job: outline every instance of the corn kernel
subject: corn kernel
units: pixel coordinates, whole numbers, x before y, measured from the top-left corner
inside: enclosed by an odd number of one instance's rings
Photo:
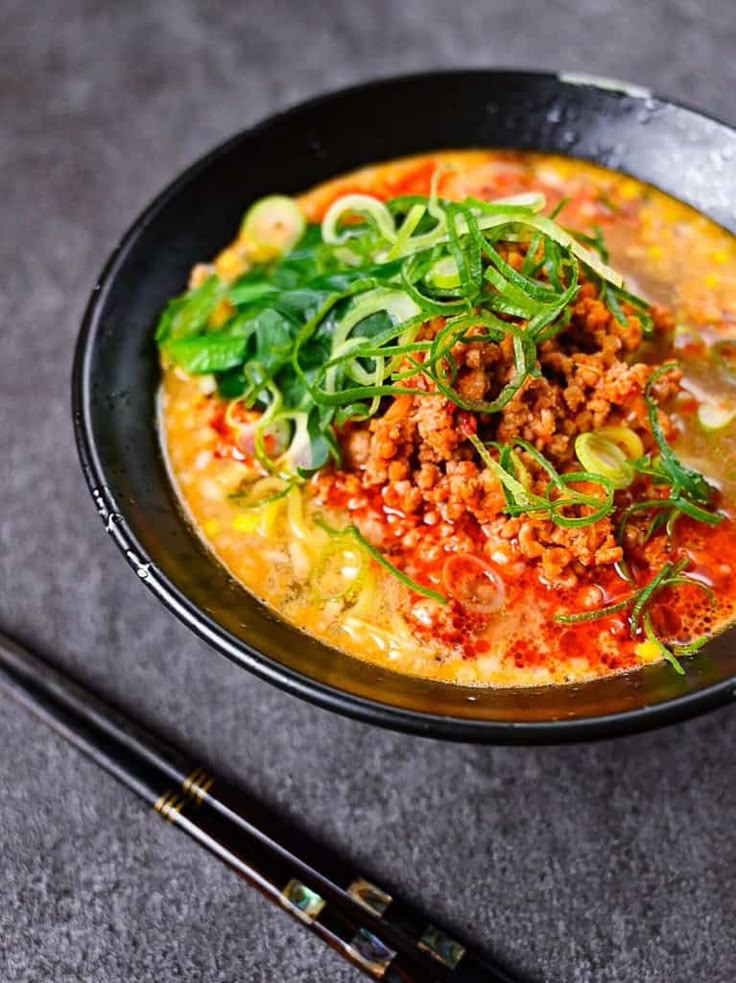
[[[650,639],[636,645],[634,649],[635,654],[644,662],[653,662],[661,658],[661,647],[654,641]]]
[[[218,533],[221,527],[220,523],[216,518],[211,518],[204,521],[202,525],[203,532],[208,536],[212,536]]]
[[[235,531],[243,533],[252,533],[257,529],[260,519],[259,515],[254,513],[242,513],[235,516],[232,522],[232,527]]]
[[[619,196],[625,200],[631,200],[639,196],[639,186],[635,181],[627,180],[622,183],[619,189]]]
[[[257,243],[248,236],[241,233],[237,241],[237,246],[241,252],[247,256],[252,263],[265,263],[279,256],[279,250],[274,246],[264,243]]]
[[[711,258],[713,262],[719,265],[725,265],[728,261],[728,255],[726,250],[716,250],[711,254]]]
[[[647,252],[648,256],[652,259],[657,260],[661,259],[663,255],[663,251],[660,245],[654,244],[648,247]]]
[[[719,277],[714,273],[708,273],[705,277],[704,281],[706,286],[710,289],[714,289],[718,285],[719,281]]]
[[[245,270],[247,263],[239,250],[232,246],[223,250],[218,256],[215,262],[215,267],[217,272],[224,280],[229,281],[236,278]]]

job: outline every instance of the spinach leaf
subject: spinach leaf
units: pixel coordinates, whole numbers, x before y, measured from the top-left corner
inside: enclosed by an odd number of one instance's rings
[[[171,358],[189,374],[220,373],[238,366],[243,360],[247,344],[247,339],[227,334],[211,334],[176,340],[169,343],[167,350]]]
[[[155,335],[157,342],[163,344],[195,335],[205,328],[208,320],[216,305],[225,293],[224,283],[215,275],[211,275],[199,287],[191,289],[168,302],[159,319]]]
[[[228,294],[228,298],[233,305],[238,306],[246,304],[250,304],[266,297],[278,294],[277,288],[263,279],[256,279],[252,281],[241,279],[238,283],[231,288]]]
[[[239,398],[244,394],[246,388],[246,384],[242,366],[239,365],[233,368],[217,374],[217,383],[218,395],[225,400],[231,400]]]

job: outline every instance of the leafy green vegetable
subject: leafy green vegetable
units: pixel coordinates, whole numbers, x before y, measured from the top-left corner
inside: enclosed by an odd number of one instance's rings
[[[448,604],[448,598],[437,591],[419,584],[389,561],[383,554],[369,543],[355,525],[350,525],[338,530],[328,525],[323,520],[318,523],[331,537],[351,539],[375,561],[400,583],[412,592],[429,598],[441,604]]]
[[[189,337],[171,342],[168,346],[168,354],[183,369],[190,374],[223,373],[241,364],[243,359],[247,343],[245,338],[227,334]]]
[[[217,374],[216,378],[218,395],[223,399],[229,401],[238,399],[244,395],[246,384],[241,364],[231,369]]]
[[[330,206],[322,225],[304,225],[291,199],[273,198],[249,211],[250,227],[284,246],[229,285],[214,274],[165,305],[155,335],[164,357],[192,375],[214,373],[220,396],[259,411],[253,432],[254,453],[264,468],[286,482],[274,495],[279,498],[297,482],[340,457],[336,429],[349,420],[365,420],[379,412],[383,398],[404,393],[446,399],[461,409],[485,416],[500,412],[528,380],[540,374],[538,347],[568,326],[571,306],[580,288],[581,273],[595,284],[611,315],[624,325],[633,310],[647,336],[654,332],[646,301],[627,292],[619,275],[608,266],[609,256],[599,228],[589,235],[567,230],[556,221],[564,200],[546,217],[542,195],[528,194],[491,202],[470,198],[452,203],[438,198],[434,181],[430,196],[406,196],[384,203],[368,195],[345,195]],[[586,526],[615,513],[614,482],[598,461],[595,468],[561,474],[534,446],[520,439],[502,446],[471,435],[468,440],[502,489],[505,512],[511,516],[536,515],[560,527]],[[714,526],[722,519],[712,508],[714,491],[702,476],[679,460],[663,433],[652,388],[674,366],[666,363],[652,374],[643,394],[657,451],[626,462],[626,482],[644,477],[667,494],[636,501],[618,511],[617,538],[622,545],[627,524],[636,514],[647,517],[646,538],[664,527],[669,537],[680,515]],[[556,620],[564,625],[592,621],[628,608],[632,631],[646,635],[677,666],[676,655],[695,650],[704,638],[679,647],[658,640],[650,618],[651,603],[661,590],[684,584],[700,585],[685,573],[685,561],[664,564],[648,583],[622,600],[597,610],[560,615]],[[482,400],[465,398],[458,390],[458,346],[483,342],[505,343],[513,350],[514,372],[499,391]],[[349,538],[408,589],[442,603],[442,594],[414,582],[367,542],[354,525],[330,534]],[[505,259],[508,243],[520,243],[524,257],[518,268]],[[730,371],[732,352],[716,346],[713,357]],[[435,317],[444,319],[431,338],[422,333],[423,325]],[[633,584],[633,577],[622,560],[618,571]],[[532,491],[532,472],[547,478]]]
[[[626,528],[633,516],[642,513],[652,513],[652,518],[645,538],[646,542],[657,529],[665,526],[670,540],[674,524],[680,516],[684,515],[710,526],[717,526],[724,517],[711,509],[715,492],[700,474],[681,462],[666,440],[659,421],[657,406],[652,397],[652,389],[657,380],[677,367],[672,363],[666,363],[653,372],[645,388],[644,395],[651,430],[658,447],[658,455],[648,454],[630,463],[636,473],[650,477],[656,485],[667,486],[667,497],[635,501],[622,510],[618,518],[616,534],[618,544],[623,545]],[[622,577],[631,582],[633,578],[625,559],[617,564],[617,568]]]
[[[208,320],[217,303],[225,293],[225,286],[216,275],[211,275],[198,287],[192,289],[168,302],[159,320],[155,335],[157,342],[161,345],[184,338],[193,336],[205,329]]]
[[[628,618],[633,634],[643,633],[647,639],[657,645],[663,657],[667,659],[679,673],[683,672],[676,656],[691,654],[707,642],[709,636],[702,636],[686,644],[666,643],[657,636],[651,621],[651,606],[654,599],[661,591],[682,586],[688,586],[702,591],[713,605],[717,602],[713,591],[699,581],[684,573],[690,561],[687,558],[665,563],[647,584],[633,592],[622,600],[594,610],[558,615],[552,620],[559,624],[577,624],[596,621],[629,608]]]
[[[220,394],[263,412],[255,434],[256,453],[264,466],[280,474],[308,474],[339,457],[335,428],[350,419],[365,419],[378,412],[383,398],[404,393],[444,397],[466,411],[491,415],[502,409],[529,379],[540,374],[536,348],[568,325],[569,306],[579,290],[579,268],[599,283],[615,316],[621,316],[620,299],[639,311],[647,305],[624,292],[619,276],[609,269],[600,233],[588,238],[564,230],[552,217],[541,216],[544,198],[534,193],[488,203],[474,198],[452,203],[437,197],[435,189],[429,197],[411,196],[384,203],[365,195],[349,195],[334,202],[322,226],[308,225],[289,253],[252,268],[230,285],[213,276],[168,304],[158,321],[157,338],[166,357],[192,374],[215,373]],[[514,515],[526,510],[548,515],[558,525],[583,525],[611,512],[613,491],[599,476],[584,472],[551,476],[546,495],[534,497],[509,487],[515,466],[503,457],[504,490]],[[498,342],[512,340],[515,370],[511,380],[488,400],[470,400],[457,390],[457,346],[484,340]],[[675,490],[691,513],[707,501],[693,474],[680,467]],[[277,461],[265,454],[265,433],[281,420],[287,428],[289,443]],[[520,271],[505,260],[499,245],[510,242],[526,244],[526,257]],[[595,482],[604,490],[603,498],[579,493],[571,486],[581,481]],[[430,340],[419,335],[422,325],[437,315],[445,322]],[[212,314],[225,299],[231,310],[224,323],[213,326]],[[672,453],[661,451],[662,467],[670,479],[677,468]]]
[[[652,373],[645,388],[644,394],[651,430],[660,451],[660,469],[670,480],[673,492],[676,497],[680,492],[696,502],[708,504],[712,497],[712,491],[702,475],[680,462],[664,436],[659,420],[657,406],[651,396],[653,385],[665,374],[677,368],[674,363],[665,363]]]
[[[262,282],[248,282],[248,280],[240,280],[228,293],[228,298],[233,304],[238,305],[253,303],[267,297],[276,295],[280,292],[277,287],[270,283]]]
[[[511,454],[512,444],[484,445],[476,435],[470,435],[469,439],[478,452],[484,464],[497,478],[504,492],[506,504],[505,511],[512,516],[538,513],[560,527],[576,527],[590,524],[603,518],[612,511],[614,487],[610,480],[604,476],[583,471],[560,474],[547,459],[525,440],[517,437],[512,446],[522,448],[548,476],[549,480],[543,495],[538,495],[531,492],[516,474],[518,463]],[[580,483],[591,483],[600,486],[604,493],[603,499],[579,491],[571,486]],[[487,446],[494,446],[499,453],[498,463],[489,455]],[[572,516],[568,514],[568,509],[585,507],[586,512]]]

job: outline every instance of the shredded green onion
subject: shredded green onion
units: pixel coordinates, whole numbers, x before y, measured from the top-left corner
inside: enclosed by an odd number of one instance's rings
[[[647,640],[656,644],[663,657],[668,660],[679,673],[684,672],[675,655],[686,655],[694,653],[708,641],[710,636],[704,635],[684,645],[677,643],[667,644],[656,635],[651,620],[651,607],[654,597],[663,590],[686,586],[701,590],[713,605],[717,604],[715,594],[710,588],[685,573],[689,561],[685,558],[674,562],[666,562],[647,584],[632,593],[622,600],[594,610],[556,615],[553,620],[559,624],[579,624],[602,619],[629,608],[628,620],[634,633],[643,632]]]
[[[491,444],[499,451],[499,460],[495,461],[488,452],[488,446],[472,433],[468,438],[479,454],[484,464],[495,476],[504,491],[506,504],[504,510],[511,515],[538,513],[560,527],[575,527],[588,525],[606,517],[613,509],[613,485],[607,477],[587,472],[558,473],[549,461],[530,444],[518,437],[512,444],[521,448],[547,473],[549,480],[543,495],[537,495],[528,489],[528,471],[525,476],[526,482],[520,481],[513,469],[513,459],[503,451],[510,450],[510,445]],[[594,483],[604,490],[604,499],[582,492],[569,486],[581,483]],[[588,510],[585,514],[570,516],[565,510],[583,507]]]
[[[712,497],[712,491],[703,476],[680,462],[664,436],[659,420],[657,406],[651,396],[652,389],[657,380],[667,373],[678,368],[675,363],[665,363],[653,372],[648,381],[644,391],[644,398],[647,406],[650,428],[659,448],[661,469],[670,479],[675,493],[680,491],[697,502],[708,504]]]
[[[369,543],[356,526],[352,524],[340,529],[335,529],[322,520],[317,523],[332,537],[350,538],[395,579],[412,592],[429,598],[440,604],[445,604],[449,601],[446,596],[432,589],[419,584],[389,561],[387,557]]]
[[[384,202],[369,194],[341,195],[328,209],[321,224],[307,226],[295,201],[277,194],[255,203],[247,212],[240,234],[255,247],[256,264],[232,284],[215,275],[168,303],[160,317],[155,336],[167,360],[194,374],[214,374],[219,390],[260,414],[254,429],[254,454],[274,484],[265,498],[248,489],[231,497],[243,508],[256,508],[286,496],[296,482],[340,457],[336,430],[347,421],[378,415],[384,398],[408,395],[448,399],[455,407],[487,417],[499,413],[540,371],[539,348],[570,324],[570,310],[584,277],[596,284],[600,299],[619,323],[638,316],[645,336],[654,332],[646,301],[626,291],[621,276],[608,266],[608,253],[599,228],[589,235],[565,229],[557,220],[564,200],[546,216],[544,196],[533,192],[489,202],[471,197],[455,203],[439,196],[440,170],[436,171],[428,196],[408,196]],[[668,363],[651,373],[643,397],[657,452],[645,453],[640,437],[626,427],[611,427],[577,437],[575,448],[582,470],[560,473],[536,447],[520,438],[501,446],[472,435],[468,439],[501,488],[507,515],[536,515],[560,527],[588,526],[615,513],[614,493],[645,477],[663,496],[636,502],[617,511],[616,540],[623,545],[627,524],[636,514],[646,517],[645,538],[664,528],[668,538],[681,515],[712,526],[722,521],[712,504],[715,493],[703,476],[681,462],[664,436],[652,387],[676,366]],[[513,350],[513,372],[502,388],[485,399],[469,399],[459,392],[459,347],[480,342],[505,343]],[[681,562],[665,564],[645,587],[600,610],[559,615],[559,623],[590,621],[629,607],[631,625],[670,653],[686,651],[655,639],[649,615],[652,600],[662,588],[691,583]],[[355,525],[330,533],[349,538],[409,590],[445,604],[443,594],[415,582],[366,541]],[[736,343],[722,340],[711,351],[722,372],[736,379]],[[732,416],[700,406],[701,425],[711,429]],[[524,259],[514,266],[505,258],[509,244],[518,243]],[[434,318],[444,319],[428,338],[421,329]],[[623,578],[634,582],[624,559],[617,567]],[[268,454],[268,438],[278,433],[277,451]],[[222,324],[223,300],[233,310]]]

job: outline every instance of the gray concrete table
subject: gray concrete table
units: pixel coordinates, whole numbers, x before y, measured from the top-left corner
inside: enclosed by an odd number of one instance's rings
[[[736,967],[736,920],[733,753],[736,713],[728,709],[665,731],[603,744],[555,749],[488,749],[453,746],[378,731],[310,707],[247,675],[212,652],[164,612],[125,565],[102,529],[80,476],[71,434],[67,388],[73,342],[87,293],[106,254],[136,213],[184,165],[235,130],[312,93],[376,75],[443,65],[562,67],[631,79],[734,119],[734,0],[473,2],[277,0],[234,3],[56,2],[5,0],[0,6],[1,173],[0,274],[0,621],[13,632],[217,766],[454,926],[481,941],[535,980],[652,983],[731,983]],[[0,705],[0,980],[10,983],[134,983],[154,980],[349,983],[359,975],[4,698]]]

